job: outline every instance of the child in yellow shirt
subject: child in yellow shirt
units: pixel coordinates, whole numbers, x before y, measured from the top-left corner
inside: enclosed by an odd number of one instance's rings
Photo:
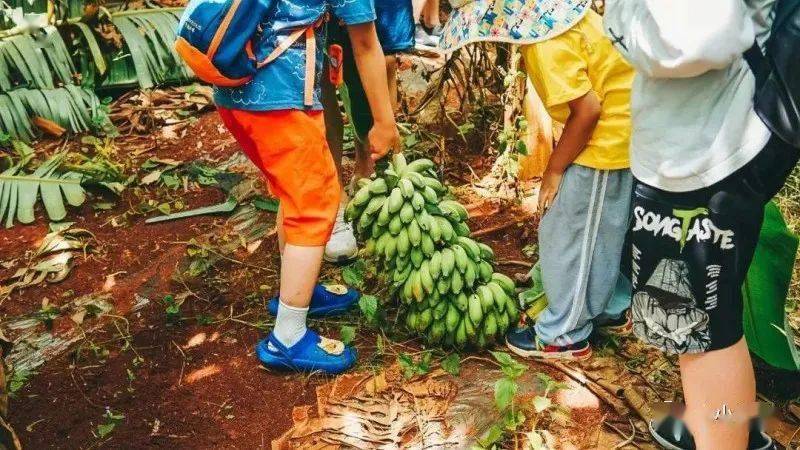
[[[507,337],[508,348],[521,356],[538,358],[585,359],[592,355],[588,337],[596,325],[619,334],[630,334],[632,324],[627,313],[630,303],[630,287],[620,275],[620,264],[629,215],[632,184],[628,154],[630,131],[630,92],[634,72],[603,35],[602,18],[587,7],[588,2],[518,2],[513,9],[501,1],[479,0],[467,4],[454,13],[445,30],[444,48],[470,34],[464,41],[488,40],[520,43],[526,71],[553,120],[564,123],[563,134],[556,145],[542,180],[539,196],[539,207],[543,214],[539,228],[539,244],[542,278],[549,305],[533,325],[512,330]],[[553,6],[544,10],[543,3]]]

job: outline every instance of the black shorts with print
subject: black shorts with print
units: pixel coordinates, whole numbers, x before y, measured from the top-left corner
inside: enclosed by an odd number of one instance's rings
[[[634,187],[631,221],[628,238],[631,258],[628,270],[633,286],[632,312],[635,334],[645,342],[672,354],[697,353],[726,348],[738,342],[743,336],[742,314],[743,300],[741,289],[754,254],[762,224],[765,204],[777,193],[795,165],[800,153],[774,137],[756,158],[744,167],[722,181],[704,189],[681,193],[666,192],[636,181]]]

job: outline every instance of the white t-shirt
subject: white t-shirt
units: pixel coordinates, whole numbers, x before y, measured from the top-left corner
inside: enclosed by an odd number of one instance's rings
[[[604,23],[608,36],[623,55],[637,70],[631,96],[632,127],[631,146],[631,169],[635,177],[646,184],[671,192],[693,191],[717,183],[752,160],[769,140],[770,132],[753,110],[755,79],[742,55],[752,44],[757,35],[761,45],[766,40],[771,23],[774,0],[607,0]]]

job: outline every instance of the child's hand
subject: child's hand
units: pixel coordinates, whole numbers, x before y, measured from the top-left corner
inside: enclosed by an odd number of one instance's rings
[[[368,141],[370,145],[371,159],[376,161],[387,155],[390,151],[393,152],[399,150],[400,136],[396,124],[392,122],[384,124],[375,123],[368,135]]]
[[[548,167],[544,174],[540,188],[538,202],[539,211],[543,213],[551,206],[560,186],[563,176],[563,172],[552,170]]]

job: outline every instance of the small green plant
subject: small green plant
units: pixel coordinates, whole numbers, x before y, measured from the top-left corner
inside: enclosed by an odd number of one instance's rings
[[[431,368],[432,352],[426,351],[416,358],[406,353],[401,353],[398,357],[398,363],[403,372],[403,375],[406,380],[418,375],[424,375],[430,372]]]
[[[113,412],[110,408],[106,408],[106,411],[103,416],[105,422],[98,424],[94,432],[95,436],[102,439],[106,437],[125,419],[125,415],[118,413]]]
[[[491,352],[499,366],[504,376],[495,382],[494,391],[495,406],[501,416],[500,420],[490,428],[478,441],[481,449],[493,449],[503,441],[507,434],[516,432],[519,426],[525,422],[526,416],[515,398],[519,388],[517,380],[526,372],[527,366],[518,362],[508,354],[503,352]]]
[[[367,265],[365,261],[359,258],[356,261],[342,269],[342,278],[345,284],[353,288],[359,289],[363,287],[365,282]]]
[[[15,370],[12,374],[10,379],[8,383],[8,389],[11,396],[14,397],[18,391],[22,389],[34,373],[28,370]]]
[[[363,295],[359,300],[358,304],[361,311],[363,315],[369,324],[378,324],[380,320],[379,311],[379,302],[376,296],[368,295]]]
[[[165,308],[165,312],[168,322],[173,323],[178,322],[181,318],[181,314],[180,310],[181,306],[181,303],[177,301],[173,295],[166,295],[163,300]]]
[[[53,321],[60,316],[60,312],[59,308],[54,305],[47,303],[49,302],[44,301],[40,309],[34,313],[35,319],[44,324],[48,328],[52,327]]]
[[[460,367],[461,359],[459,354],[455,353],[452,353],[443,358],[440,364],[442,369],[454,376],[458,376],[460,373]]]
[[[346,345],[349,345],[354,342],[355,338],[356,330],[354,327],[345,325],[341,327],[340,334],[341,341]]]

